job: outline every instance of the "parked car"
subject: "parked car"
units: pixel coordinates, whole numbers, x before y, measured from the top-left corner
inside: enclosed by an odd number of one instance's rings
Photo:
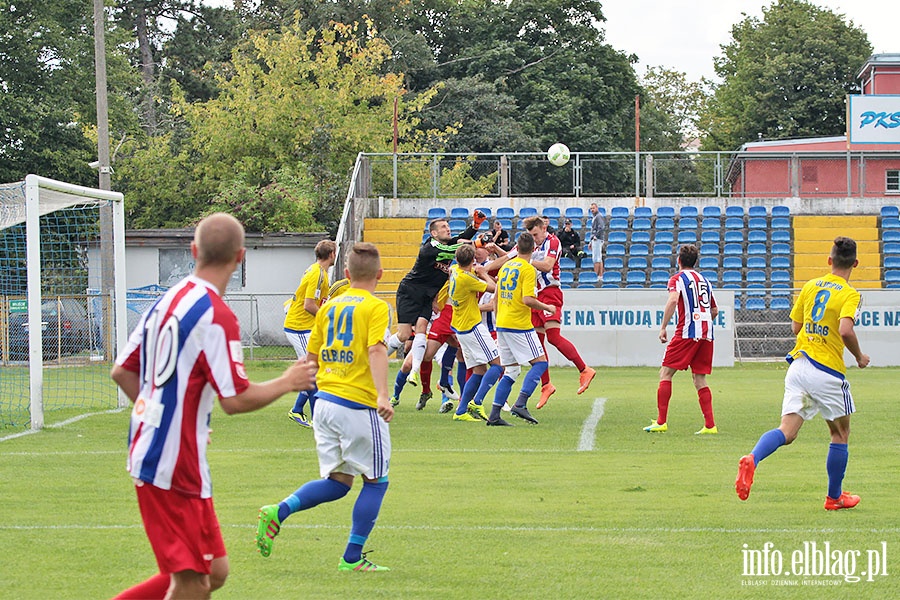
[[[75,354],[91,347],[92,343],[91,327],[84,302],[76,298],[54,298],[43,301],[41,307],[41,326],[43,334],[43,358],[52,360],[62,356]],[[27,360],[29,351],[28,326],[28,312],[16,312],[8,314],[9,340],[9,360]]]

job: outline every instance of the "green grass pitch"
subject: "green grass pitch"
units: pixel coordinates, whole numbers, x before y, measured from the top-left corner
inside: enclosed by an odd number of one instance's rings
[[[856,510],[824,512],[828,432],[821,418],[805,425],[798,440],[761,463],[749,501],[739,502],[733,488],[738,458],[750,451],[761,433],[778,425],[785,364],[758,364],[715,370],[710,379],[720,435],[694,436],[703,423],[689,374],[676,374],[667,434],[645,434],[641,429],[655,417],[656,368],[598,368],[598,377],[586,394],[576,397],[577,373],[572,369],[551,369],[558,391],[545,408],[533,411],[541,425],[499,428],[456,422],[437,412],[437,398],[420,413],[414,409],[419,390],[407,386],[391,428],[394,447],[389,488],[379,521],[368,543],[373,561],[392,567],[391,573],[349,574],[335,570],[349,532],[350,514],[360,484],[343,500],[293,515],[284,525],[268,560],[256,554],[254,540],[257,507],[279,501],[318,473],[312,433],[287,420],[290,396],[257,413],[229,417],[218,411],[213,418],[213,441],[209,450],[217,508],[230,558],[231,576],[216,598],[461,598],[498,599],[643,598],[900,598],[900,542],[896,496],[900,481],[895,386],[898,369],[852,369],[849,375],[856,404],[845,488],[863,497]],[[131,482],[124,471],[128,413],[91,416],[63,427],[0,442],[0,598],[107,598],[155,573],[155,563],[142,528]],[[852,583],[839,576],[786,576],[796,555],[813,542],[820,551],[828,542],[833,562],[846,571],[855,556],[855,575],[867,569],[867,557],[882,559],[887,571]],[[768,542],[767,565],[780,556],[782,576],[746,574],[748,556],[759,558]],[[273,376],[282,367],[264,362],[249,369],[256,380]]]

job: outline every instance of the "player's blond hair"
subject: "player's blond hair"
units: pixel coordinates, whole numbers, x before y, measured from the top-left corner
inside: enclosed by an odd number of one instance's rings
[[[534,228],[538,226],[546,227],[547,223],[542,216],[534,216],[524,219],[524,227],[527,232]]]
[[[465,244],[456,249],[455,256],[456,260],[460,267],[464,268],[469,266],[473,263],[475,256],[475,249],[469,244]]]
[[[336,245],[334,241],[328,240],[322,240],[316,244],[314,252],[317,260],[322,260],[326,259],[334,253],[336,252]]]
[[[194,240],[197,250],[197,255],[196,259],[198,267],[226,265],[232,263],[236,258],[237,254],[244,246],[244,229],[242,225],[236,218],[229,214],[220,212],[211,214],[200,221],[195,229]]]
[[[378,249],[374,244],[366,242],[358,242],[353,245],[347,260],[347,268],[349,272],[351,282],[356,281],[361,281],[372,280],[376,278],[381,266],[380,254]]]

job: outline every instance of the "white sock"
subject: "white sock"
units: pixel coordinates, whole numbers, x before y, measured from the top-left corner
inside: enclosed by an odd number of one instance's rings
[[[411,372],[420,373],[420,368],[426,351],[427,339],[427,335],[424,333],[416,333],[413,342],[411,351],[412,357],[412,365]]]
[[[403,342],[401,342],[399,338],[397,333],[393,333],[388,339],[387,344],[388,354],[389,356],[395,352],[403,346]]]

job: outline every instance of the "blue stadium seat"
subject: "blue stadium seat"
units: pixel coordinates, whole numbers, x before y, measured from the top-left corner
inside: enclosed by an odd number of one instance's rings
[[[640,269],[644,270],[648,268],[648,261],[647,257],[639,256],[632,256],[628,258],[627,267],[629,269]]]
[[[635,218],[632,223],[632,230],[651,230],[651,222],[650,218]]]
[[[773,230],[771,236],[771,241],[779,243],[790,243],[791,239],[791,234],[789,230],[777,229],[779,230]]]
[[[880,210],[880,214],[882,218],[889,217],[900,217],[900,208],[897,206],[882,206]]]
[[[900,270],[886,270],[884,273],[884,278],[885,282],[890,283],[900,283]]]
[[[661,231],[657,230],[655,233],[654,240],[657,243],[663,243],[670,244],[674,243],[674,236],[672,231]],[[900,239],[896,240],[900,242]]]
[[[520,232],[525,230],[525,220],[527,219],[519,219],[517,224],[517,228]]]
[[[602,280],[604,284],[613,283],[617,284],[622,282],[622,275],[620,271],[605,271],[603,274],[603,278]]]
[[[478,231],[482,232],[489,231],[491,228],[491,224],[489,220],[485,219],[478,227]]]
[[[572,226],[573,230],[581,230],[583,227],[582,220],[578,218],[575,218],[567,217],[567,220],[569,220],[572,222]]]
[[[677,242],[679,244],[695,244],[697,241],[697,235],[695,231],[687,231],[678,231]]]
[[[765,244],[751,243],[747,245],[747,255],[763,255],[767,254],[766,248]]]
[[[626,274],[626,283],[633,284],[641,284],[646,283],[646,273],[642,270],[629,270]]]
[[[717,271],[713,270],[704,270],[699,273],[704,276],[710,284],[716,285],[718,281],[718,275]]]
[[[723,258],[722,265],[724,269],[738,269],[738,270],[743,268],[743,260],[742,256],[724,256]]]
[[[628,220],[625,218],[618,217],[610,218],[607,225],[608,229],[617,229],[628,230]]]
[[[744,254],[742,245],[734,243],[726,243],[723,250],[723,254],[726,256],[741,256]]]
[[[785,270],[773,270],[770,275],[770,281],[773,283],[791,283],[791,277],[789,272]]]
[[[900,230],[883,230],[882,233],[882,241],[887,242],[900,242]]]
[[[744,228],[744,222],[742,217],[727,217],[725,221],[725,228],[731,230],[738,230]]]
[[[559,219],[562,215],[560,208],[555,206],[548,206],[543,208],[541,214],[546,217],[553,219]]]
[[[726,269],[723,272],[722,282],[726,284],[740,284],[742,280],[742,276],[741,271],[737,270],[732,270]]]
[[[745,239],[743,230],[726,230],[724,236],[724,243],[743,243]]]
[[[720,229],[722,225],[720,218],[716,217],[706,217],[702,219],[701,226],[702,229]]]
[[[653,256],[662,256],[671,257],[674,253],[672,246],[669,244],[661,243],[657,242],[653,247]]]
[[[781,282],[771,284],[771,296],[791,296],[791,288],[792,284],[788,283]]]
[[[744,210],[743,206],[737,205],[732,205],[730,206],[726,206],[725,213],[726,218],[734,217],[738,217],[743,219],[744,214]]]
[[[764,256],[757,255],[755,256],[750,256],[747,258],[746,265],[748,269],[765,269],[767,266],[767,258]]]
[[[629,255],[634,256],[649,256],[649,248],[647,244],[642,244],[640,243],[636,244],[632,243],[629,249]]]
[[[675,214],[674,208],[670,206],[661,206],[657,208],[656,214],[658,218],[674,218]]]
[[[509,207],[501,207],[497,209],[496,214],[497,218],[510,219],[515,218],[515,212],[513,208]]]
[[[657,217],[655,228],[658,230],[674,230],[674,220],[669,217]]]
[[[584,270],[593,270],[593,260],[591,256],[586,256],[581,259],[580,264],[580,268]]]
[[[721,238],[718,230],[702,230],[700,238],[701,243],[719,243],[721,240]]]
[[[465,220],[459,219],[452,219],[448,222],[452,232],[455,236],[461,233],[467,228],[467,224]]]
[[[741,310],[741,301],[740,296],[736,293],[734,297],[734,310]]]
[[[624,261],[622,257],[616,256],[611,257],[607,257],[604,262],[604,266],[606,270],[619,270],[624,268]]]
[[[667,283],[670,278],[670,272],[663,270],[653,270],[650,274],[650,283]]]
[[[718,244],[703,243],[700,248],[700,255],[713,256],[718,256],[719,252],[719,248]]]
[[[768,239],[768,234],[766,229],[753,229],[748,231],[748,241],[752,243],[767,243]]]
[[[772,243],[771,254],[774,255],[790,255],[790,245],[786,243]]]
[[[772,217],[789,217],[791,213],[788,206],[773,206],[771,213]]]
[[[561,271],[559,274],[559,280],[561,284],[566,285],[566,284],[571,285],[574,283],[574,271]]]
[[[586,215],[584,210],[580,207],[567,207],[565,210],[564,215],[566,218],[575,219],[584,219]]]
[[[771,229],[790,229],[790,219],[787,217],[773,217],[770,224]]]
[[[576,261],[568,257],[563,257],[559,259],[559,266],[561,270],[574,270],[576,267]]]
[[[702,256],[699,258],[698,267],[701,269],[719,269],[719,261],[718,256]]]
[[[769,266],[774,269],[790,269],[790,259],[788,256],[780,255],[771,257],[769,261]]]
[[[464,207],[454,207],[451,208],[449,217],[452,219],[467,219],[470,213],[468,209]]]
[[[699,214],[698,208],[695,206],[682,206],[679,211],[679,216],[682,218],[688,217],[697,218]]]
[[[900,255],[900,243],[896,243],[890,242],[892,243],[883,243],[883,254],[888,255]]]
[[[442,207],[433,207],[428,209],[427,215],[427,219],[430,221],[436,219],[447,218],[447,210]]]
[[[650,290],[651,289],[664,289],[668,288],[666,283],[662,283],[656,282],[658,283],[653,283],[649,285]]]
[[[605,249],[607,256],[625,256],[625,248],[624,244],[608,244]]]
[[[579,273],[578,282],[578,287],[594,287],[598,283],[599,279],[596,273],[592,271],[588,271]]]
[[[766,299],[763,297],[752,297],[746,299],[745,305],[745,309],[750,310],[762,310],[766,309]]]
[[[759,217],[766,218],[768,215],[767,207],[763,206],[750,206],[748,209],[748,217]]]
[[[425,244],[431,237],[430,233],[424,233],[422,239],[422,244]]]
[[[678,222],[678,228],[681,230],[692,230],[698,228],[698,222],[696,218],[692,217],[681,217]]]
[[[745,278],[748,283],[758,283],[762,284],[766,282],[766,275],[765,271],[761,270],[748,270]]]
[[[627,219],[630,215],[629,209],[627,207],[617,206],[611,209],[610,217],[615,218],[625,218]]]
[[[650,232],[648,231],[633,231],[631,237],[631,243],[649,243],[651,239]]]
[[[520,209],[518,216],[522,219],[538,215],[538,210],[534,207],[524,207]]]
[[[702,210],[702,217],[721,217],[722,212],[719,206],[712,205],[710,206],[704,206]]]
[[[671,256],[653,256],[651,263],[651,269],[672,269],[672,263]]]
[[[501,228],[508,231],[512,230],[513,226],[513,221],[508,218],[497,218],[496,220],[500,222]]]
[[[900,256],[885,256],[883,260],[883,267],[886,269],[900,269]]]
[[[653,216],[652,208],[644,206],[634,207],[634,218],[649,218]]]
[[[748,228],[752,230],[755,229],[762,229],[764,230],[768,228],[768,224],[766,218],[756,217],[751,217],[748,221]]]
[[[900,229],[900,218],[894,217],[886,217],[882,219],[882,224],[881,226],[883,230],[891,229],[892,230]]]
[[[615,231],[610,231],[607,235],[607,243],[618,243],[623,244],[627,242],[627,232],[623,230],[617,230]]]
[[[781,297],[773,297],[770,302],[769,308],[773,310],[791,310],[791,302],[789,298]]]

